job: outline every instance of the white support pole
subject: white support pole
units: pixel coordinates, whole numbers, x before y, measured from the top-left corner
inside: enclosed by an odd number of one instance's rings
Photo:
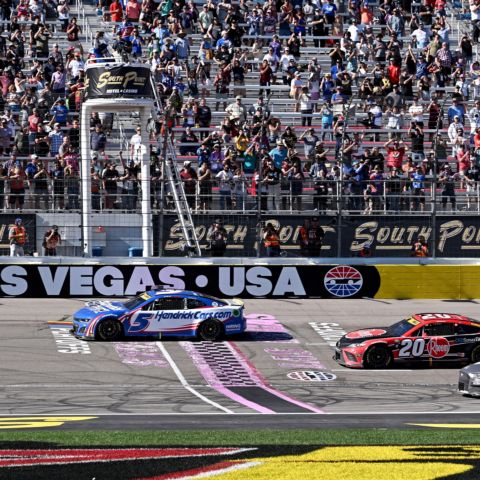
[[[91,217],[91,186],[90,163],[90,131],[89,124],[91,113],[91,109],[86,102],[82,105],[81,126],[81,149],[80,172],[82,207],[83,255],[87,257],[92,257],[92,240]]]
[[[153,227],[151,209],[151,201],[150,162],[150,158],[149,137],[147,131],[147,126],[151,110],[152,109],[143,105],[140,109],[140,117],[142,144],[145,148],[142,148],[141,163],[141,184],[142,198],[141,202],[142,220],[142,230],[143,252],[144,257],[153,257]]]

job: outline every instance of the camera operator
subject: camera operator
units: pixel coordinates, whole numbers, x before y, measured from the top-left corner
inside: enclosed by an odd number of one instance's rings
[[[126,38],[122,37],[122,36],[121,32],[117,32],[117,37],[115,41],[112,46],[113,50],[118,53],[121,57],[123,61],[128,61],[128,57],[132,50],[132,46],[131,44]]]
[[[212,225],[207,233],[207,239],[209,243],[209,249],[212,257],[223,257],[226,249],[227,243],[227,239],[228,235],[220,219],[216,219]]]
[[[281,251],[280,250],[280,238],[278,230],[277,231],[272,223],[267,223],[263,230],[264,230],[263,235],[263,239],[267,257],[276,257],[280,256]]]
[[[42,246],[45,252],[45,256],[57,256],[57,245],[61,245],[61,236],[58,230],[58,225],[53,225],[50,229],[45,232],[43,241]]]

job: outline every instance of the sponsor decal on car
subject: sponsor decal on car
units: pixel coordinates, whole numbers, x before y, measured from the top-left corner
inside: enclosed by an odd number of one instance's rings
[[[204,311],[182,311],[172,312],[164,311],[160,311],[155,313],[155,315],[150,319],[160,320],[179,319],[184,320],[214,318],[219,320],[228,318],[232,316],[232,313],[229,311],[218,312]]]
[[[427,349],[428,353],[431,357],[436,359],[444,357],[448,354],[450,349],[450,345],[447,339],[443,337],[432,337],[427,345]]]
[[[241,324],[235,323],[236,324],[231,324],[225,325],[225,330],[228,331],[236,331],[241,329]]]

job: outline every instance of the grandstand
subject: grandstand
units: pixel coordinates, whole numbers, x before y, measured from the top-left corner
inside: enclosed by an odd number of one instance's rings
[[[301,228],[305,219],[318,216],[325,234],[321,256],[346,257],[367,254],[375,256],[408,256],[418,234],[426,236],[432,256],[475,256],[480,244],[479,214],[480,121],[477,10],[476,1],[464,5],[442,1],[402,2],[266,1],[263,5],[248,1],[194,2],[102,1],[100,5],[31,2],[14,3],[4,13],[2,88],[5,108],[0,135],[3,168],[0,180],[4,254],[8,254],[8,226],[20,214],[29,228],[28,250],[43,255],[44,233],[57,224],[63,239],[56,252],[63,256],[99,255],[138,256],[150,251],[155,255],[209,255],[207,233],[214,219],[221,218],[228,235],[226,256],[264,256],[262,236],[265,223],[277,225],[284,255],[300,255]],[[148,65],[154,84],[156,107],[143,130],[139,113],[131,110],[91,113],[89,134],[80,140],[79,124],[88,69],[104,62],[119,65]],[[92,172],[87,184],[80,167],[89,163]],[[149,164],[141,176],[142,161]],[[145,249],[145,238],[154,245]]]

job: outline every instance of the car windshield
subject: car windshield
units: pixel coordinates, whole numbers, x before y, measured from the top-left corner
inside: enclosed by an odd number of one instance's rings
[[[153,297],[147,293],[145,292],[141,294],[124,302],[123,304],[126,309],[131,310],[135,308],[151,298]]]
[[[389,327],[388,331],[389,335],[393,337],[397,337],[401,336],[411,329],[415,326],[419,324],[419,322],[413,318],[408,318],[410,319],[405,319],[398,322]]]
[[[227,301],[226,303],[225,301],[213,296],[202,294],[201,296],[202,298],[212,300],[210,301],[215,302],[220,306],[227,305]]]

